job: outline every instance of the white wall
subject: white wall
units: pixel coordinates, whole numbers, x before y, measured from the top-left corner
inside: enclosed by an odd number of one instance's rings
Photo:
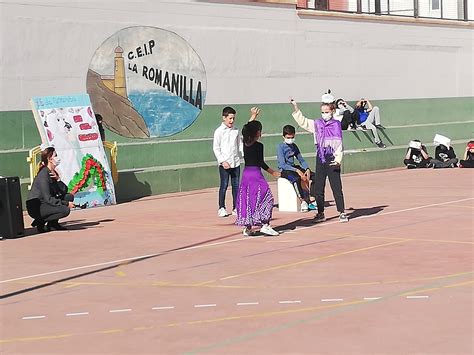
[[[0,5],[0,53],[0,74],[1,82],[0,111],[29,109],[28,100],[33,96],[68,94],[85,92],[86,75],[90,60],[97,47],[112,34],[125,27],[139,25],[155,26],[176,32],[191,44],[203,60],[207,72],[208,88],[207,104],[286,102],[291,95],[302,101],[319,101],[321,93],[329,87],[338,95],[353,99],[364,96],[376,99],[473,96],[473,42],[472,27],[427,26],[342,20],[319,17],[298,17],[294,7],[283,5],[241,4],[184,0],[86,1],[46,0],[4,0]]]

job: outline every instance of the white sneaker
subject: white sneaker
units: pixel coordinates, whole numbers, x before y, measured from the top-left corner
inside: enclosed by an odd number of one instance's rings
[[[235,216],[237,215],[237,213],[236,209],[233,209],[232,211],[232,215]]]
[[[217,211],[219,212],[217,213],[219,217],[227,217],[228,215],[228,214],[225,208],[221,208]]]
[[[349,220],[346,214],[343,212],[344,213],[340,213],[339,217],[339,221],[342,223],[345,223],[349,221]]]
[[[308,212],[309,208],[308,203],[306,201],[302,201],[301,204],[301,212]]]
[[[252,236],[253,234],[252,228],[250,227],[245,227],[243,230],[243,235],[246,236]]]
[[[277,236],[280,234],[272,228],[269,224],[265,224],[261,227],[260,232],[262,233],[271,236]]]

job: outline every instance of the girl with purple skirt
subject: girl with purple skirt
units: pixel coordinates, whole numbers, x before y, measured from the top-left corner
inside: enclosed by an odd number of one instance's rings
[[[252,236],[252,226],[261,226],[260,232],[267,235],[274,236],[280,235],[270,225],[274,200],[270,188],[261,171],[263,169],[276,178],[280,177],[280,173],[271,169],[264,161],[264,145],[257,141],[261,138],[262,124],[258,121],[251,121],[244,125],[242,131],[245,166],[243,172],[236,205],[237,215],[236,225],[244,226],[243,236]]]

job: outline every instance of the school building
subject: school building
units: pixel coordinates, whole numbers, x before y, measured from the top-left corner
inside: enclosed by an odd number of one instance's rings
[[[329,0],[322,1],[272,0],[239,1],[169,0],[142,1],[112,0],[85,1],[6,0],[0,4],[1,29],[0,176],[20,176],[24,202],[29,181],[29,168],[26,158],[30,149],[41,143],[29,103],[30,98],[38,96],[63,95],[86,92],[86,80],[92,56],[101,43],[121,29],[134,26],[151,26],[173,32],[184,39],[200,57],[205,68],[207,83],[206,97],[200,115],[193,124],[178,134],[160,138],[126,138],[110,131],[106,132],[107,141],[118,141],[119,180],[116,186],[118,200],[123,201],[150,195],[218,186],[218,174],[212,148],[213,132],[220,122],[223,106],[232,106],[238,111],[236,125],[241,127],[248,118],[250,106],[261,106],[266,160],[270,166],[276,166],[276,146],[281,140],[281,127],[293,123],[289,98],[294,97],[307,117],[318,117],[321,94],[328,90],[352,103],[363,97],[380,107],[384,128],[380,136],[388,148],[377,148],[369,131],[344,131],[344,173],[398,167],[402,166],[407,144],[412,138],[426,142],[431,155],[434,151],[432,140],[436,133],[451,137],[457,156],[461,155],[467,141],[474,138],[473,90],[474,2],[470,0]],[[300,131],[296,141],[310,165],[314,167],[314,146],[312,137]]]

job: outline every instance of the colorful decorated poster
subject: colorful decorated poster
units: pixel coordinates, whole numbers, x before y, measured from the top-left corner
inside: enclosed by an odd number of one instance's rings
[[[181,132],[194,123],[203,108],[206,96],[206,71],[199,56],[186,40],[173,32],[153,27],[137,26],[122,29],[105,40],[95,52],[91,60],[87,76],[87,91],[91,99],[94,111],[102,116],[104,125],[111,131],[123,136],[133,138],[143,138],[171,136]]]
[[[112,176],[90,100],[88,94],[79,95],[39,97],[32,98],[31,103],[34,116],[43,143],[54,147],[61,162],[57,170],[63,182],[68,185],[69,192],[75,195],[74,205],[84,208],[115,204],[116,200]]]

